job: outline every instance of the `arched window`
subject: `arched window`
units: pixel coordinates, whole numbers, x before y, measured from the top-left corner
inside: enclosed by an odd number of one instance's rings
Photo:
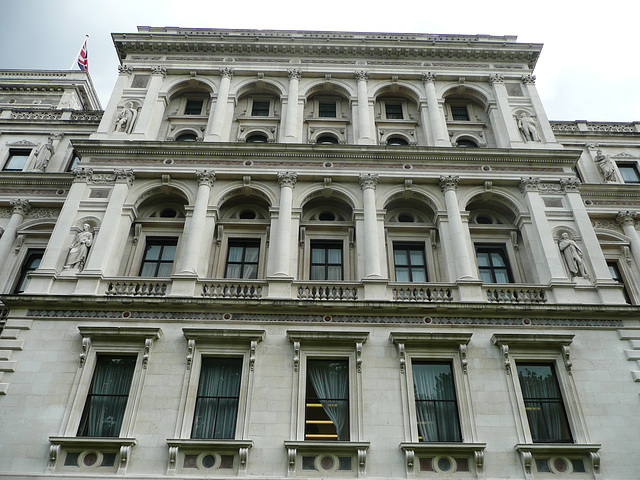
[[[318,138],[316,142],[318,144],[325,144],[323,145],[332,144],[339,144],[338,139],[330,135],[325,135],[318,137]]]
[[[253,134],[249,136],[248,136],[246,140],[247,143],[267,143],[268,141],[268,137],[263,134]]]
[[[193,142],[197,141],[197,135],[189,132],[190,133],[186,133],[179,135],[176,139],[176,141],[183,142]]]
[[[457,147],[462,148],[478,148],[478,145],[474,142],[470,140],[466,139],[460,139],[455,143],[457,143]]]
[[[404,138],[395,136],[397,137],[392,137],[387,140],[387,145],[392,146],[407,146],[409,145],[407,141]]]

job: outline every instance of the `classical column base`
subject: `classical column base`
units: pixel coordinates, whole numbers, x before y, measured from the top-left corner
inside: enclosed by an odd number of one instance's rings
[[[387,293],[388,279],[378,278],[374,278],[371,277],[362,279],[362,283],[364,288],[364,300],[388,300]]]
[[[169,294],[166,296],[173,297],[191,297],[198,296],[199,298],[201,292],[196,292],[196,283],[199,277],[194,273],[181,273],[179,274],[175,274],[171,276],[171,288]]]
[[[278,299],[292,299],[292,285],[295,278],[288,276],[279,276],[275,275],[273,276],[267,277],[268,285],[268,289],[267,298]]]
[[[456,285],[459,298],[457,301],[464,302],[486,302],[487,298],[482,289],[483,283],[482,281],[470,278],[471,279],[458,279],[455,284]]]

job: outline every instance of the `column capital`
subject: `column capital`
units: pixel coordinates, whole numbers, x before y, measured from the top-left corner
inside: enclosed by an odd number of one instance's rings
[[[452,190],[456,192],[459,181],[459,176],[441,176],[439,180],[439,185],[442,191],[445,192]]]
[[[522,75],[521,78],[522,83],[527,84],[535,84],[536,78],[536,76],[534,75],[528,74],[526,75]]]
[[[162,66],[155,66],[151,68],[152,74],[153,75],[159,75],[163,77],[164,78],[165,77],[167,72],[166,67]]]
[[[504,76],[501,74],[490,74],[489,77],[488,82],[492,85],[498,83],[504,83]]]
[[[210,170],[197,170],[196,173],[199,185],[206,185],[212,187],[216,179],[216,173]]]
[[[291,80],[295,79],[296,80],[300,80],[301,78],[301,70],[299,69],[288,69],[287,71],[289,79]]]
[[[294,188],[296,184],[297,180],[297,174],[293,172],[278,172],[278,182],[281,188],[286,187]]]
[[[362,190],[369,188],[375,189],[377,185],[379,177],[377,174],[359,174],[359,183]]]
[[[525,193],[531,191],[539,191],[540,177],[522,177],[519,183],[519,186],[522,193]]]
[[[12,208],[12,214],[18,214],[24,217],[30,211],[31,207],[29,200],[23,199],[11,199],[10,204]]]
[[[133,71],[131,66],[127,65],[122,65],[118,66],[119,75],[127,75],[127,76],[131,75]]]
[[[115,179],[115,183],[126,183],[130,189],[132,185],[134,180],[135,180],[135,176],[132,169],[115,169],[114,171]]]
[[[75,175],[74,182],[83,182],[88,183],[92,177],[93,173],[93,169],[81,167],[76,168],[71,172]]]
[[[426,73],[422,73],[422,82],[425,83],[431,83],[435,82],[436,78],[436,74],[432,72],[424,72]]]
[[[619,211],[616,218],[617,223],[621,226],[631,226],[635,228],[635,218],[637,215],[637,211]]]
[[[224,68],[220,68],[220,76],[223,78],[227,78],[231,79],[233,77],[234,73],[234,69],[230,67],[222,67]]]
[[[574,178],[570,179],[560,179],[560,184],[565,193],[572,192],[579,192],[579,188],[581,184],[581,182],[577,179]]]
[[[358,81],[368,81],[368,72],[363,70],[360,70],[355,72],[355,79]]]

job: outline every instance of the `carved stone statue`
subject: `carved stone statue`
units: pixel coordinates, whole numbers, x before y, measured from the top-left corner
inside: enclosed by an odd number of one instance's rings
[[[54,152],[53,143],[53,138],[49,136],[47,143],[41,145],[38,150],[36,156],[36,163],[34,167],[36,171],[44,172]]]
[[[590,279],[583,260],[583,253],[574,240],[569,239],[569,235],[565,232],[561,236],[558,242],[559,248],[563,255],[572,278],[580,276],[586,279]]]
[[[134,103],[130,101],[125,104],[125,106],[120,113],[115,123],[114,131],[129,134],[133,131],[133,127],[136,120],[137,115],[137,111],[134,107]]]
[[[91,247],[93,239],[93,235],[89,230],[91,225],[84,223],[82,231],[78,232],[74,240],[69,247],[69,251],[67,257],[64,268],[76,268],[80,271],[83,270],[87,257],[90,246]]]
[[[518,120],[518,126],[524,136],[526,141],[539,142],[542,140],[537,130],[536,125],[534,119],[525,113],[521,113],[521,114]]]
[[[602,150],[597,150],[595,161],[601,172],[603,176],[605,183],[610,183],[616,181],[616,177],[615,170],[611,161],[608,156],[603,154]]]

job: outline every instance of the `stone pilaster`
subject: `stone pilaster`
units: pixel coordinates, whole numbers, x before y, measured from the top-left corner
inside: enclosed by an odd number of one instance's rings
[[[365,277],[377,279],[382,278],[381,271],[380,255],[379,236],[377,221],[377,214],[375,200],[375,191],[378,180],[378,175],[372,174],[360,174],[359,179],[359,183],[363,193],[364,216],[365,268]]]
[[[422,79],[425,89],[427,100],[427,105],[430,123],[430,127],[435,147],[436,146],[451,146],[448,135],[446,121],[438,100],[435,87],[436,75],[430,71],[422,74]]]
[[[298,107],[299,83],[301,76],[301,71],[298,69],[288,69],[289,84],[289,88],[287,100],[287,105],[284,143],[296,143],[300,141],[298,137]]]
[[[355,77],[357,82],[358,128],[359,133],[358,138],[358,144],[370,145],[375,143],[370,128],[370,123],[368,89],[367,83],[368,81],[368,73],[365,71],[357,71]]]
[[[205,139],[208,141],[218,142],[223,141],[222,137],[224,128],[231,80],[235,71],[231,68],[221,68],[220,73],[221,79],[217,98],[215,108],[211,109],[208,129],[209,137]]]

